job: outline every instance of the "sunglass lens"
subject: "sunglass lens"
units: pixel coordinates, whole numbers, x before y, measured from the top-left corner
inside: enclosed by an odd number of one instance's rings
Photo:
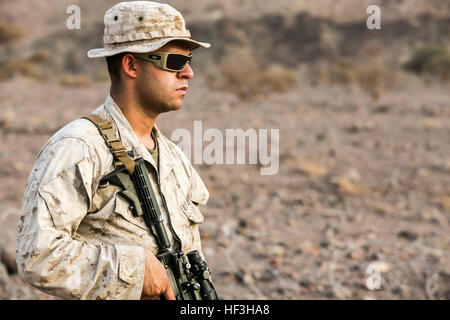
[[[174,70],[179,70],[179,71],[183,70],[187,62],[191,60],[191,57],[189,57],[179,54],[169,54],[167,58],[167,65],[166,63],[167,68]]]

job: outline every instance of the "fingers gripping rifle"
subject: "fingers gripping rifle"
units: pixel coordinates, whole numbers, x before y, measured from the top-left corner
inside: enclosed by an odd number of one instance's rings
[[[147,169],[143,158],[135,160],[135,167],[133,173],[130,175],[124,166],[120,167],[101,179],[100,184],[110,183],[121,188],[119,194],[129,201],[132,211],[135,216],[142,216],[157,244],[158,248],[157,257],[166,269],[171,286],[175,294],[176,300],[218,300],[216,292],[210,279],[210,270],[205,262],[201,257],[197,250],[187,253],[188,262],[182,251],[174,251],[170,243],[159,207],[149,179]]]

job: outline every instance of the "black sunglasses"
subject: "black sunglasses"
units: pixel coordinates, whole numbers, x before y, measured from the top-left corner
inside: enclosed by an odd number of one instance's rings
[[[132,53],[137,58],[153,62],[157,67],[168,71],[179,72],[185,69],[186,64],[191,62],[192,57],[192,53],[187,56],[182,54],[177,53],[161,52],[153,52],[149,53]]]

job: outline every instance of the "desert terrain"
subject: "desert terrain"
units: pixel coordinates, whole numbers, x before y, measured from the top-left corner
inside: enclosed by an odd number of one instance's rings
[[[214,127],[225,135],[226,129],[266,129],[271,152],[278,162],[278,170],[272,175],[262,175],[260,171],[268,166],[264,162],[237,164],[194,164],[210,193],[209,203],[201,210],[206,218],[200,228],[204,253],[212,270],[217,291],[223,299],[450,299],[450,53],[450,2],[418,0],[388,1],[278,1],[269,5],[266,1],[180,1],[166,1],[182,12],[194,37],[212,43],[213,48],[194,52],[193,66],[195,73],[182,109],[158,117],[157,125],[169,139],[176,129],[186,129],[194,135],[194,121],[201,121],[204,131]],[[15,255],[17,224],[27,179],[40,148],[58,129],[101,105],[110,91],[105,61],[87,59],[86,50],[102,47],[103,13],[117,1],[4,1],[0,3],[0,167],[0,299],[55,299],[24,283],[17,274]],[[381,30],[368,30],[366,7],[376,3],[381,9]],[[81,10],[81,30],[68,30],[66,7],[76,3]],[[279,130],[279,142],[275,144],[271,130]]]

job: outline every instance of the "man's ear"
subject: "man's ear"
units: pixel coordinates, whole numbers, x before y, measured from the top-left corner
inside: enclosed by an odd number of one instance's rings
[[[124,72],[128,77],[135,78],[137,77],[137,60],[132,54],[128,53],[122,57],[122,67]]]

